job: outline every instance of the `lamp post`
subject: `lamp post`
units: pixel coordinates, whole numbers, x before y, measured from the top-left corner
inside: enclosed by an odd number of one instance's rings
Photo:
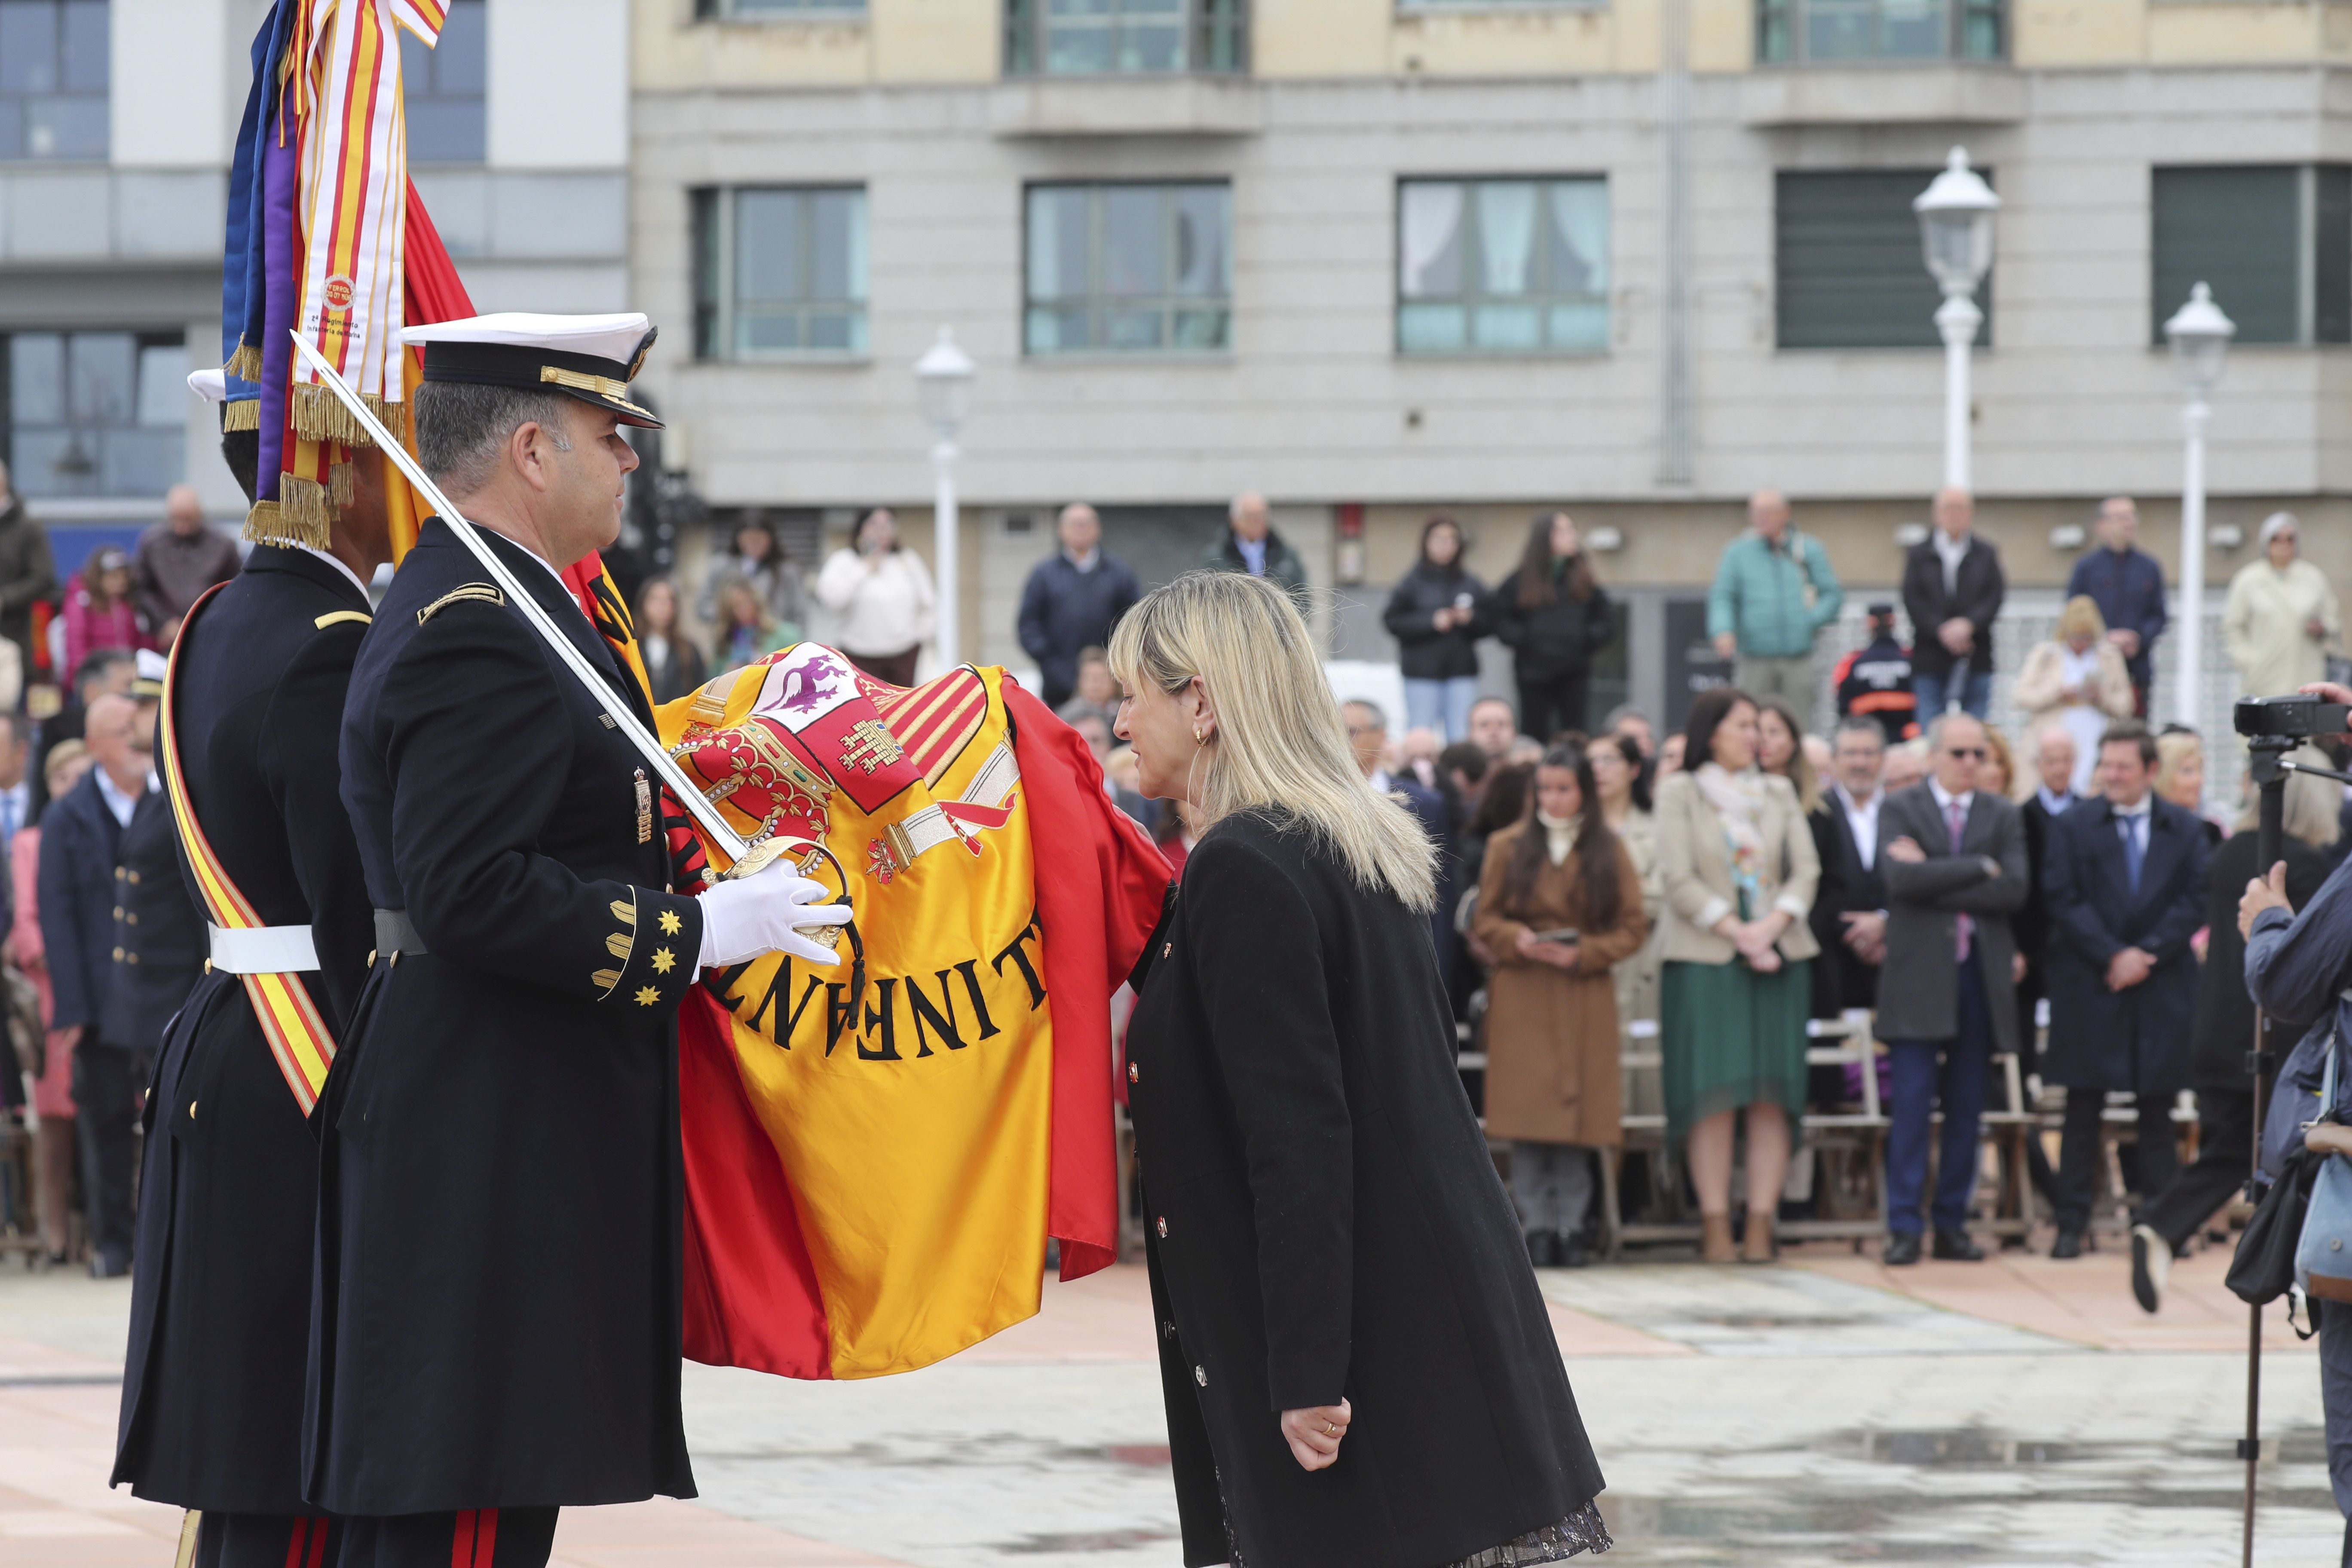
[[[2235,325],[2213,301],[2208,284],[2196,282],[2189,300],[2167,321],[2164,329],[2188,398],[2182,415],[2185,444],[2181,519],[2181,588],[2179,663],[2176,705],[2179,722],[2198,727],[2201,689],[2205,537],[2205,434],[2210,416],[2209,396],[2222,370]]]
[[[941,325],[935,342],[914,365],[921,410],[935,437],[931,453],[935,477],[935,557],[939,584],[935,637],[942,658],[950,668],[961,660],[959,633],[960,586],[958,559],[959,526],[955,468],[960,454],[956,437],[969,409],[975,366],[971,357],[955,343],[950,327]]]
[[[2000,200],[1969,167],[1965,150],[1956,145],[1949,152],[1947,167],[1912,204],[1920,220],[1926,265],[1946,296],[1934,319],[1946,346],[1945,485],[1965,489],[1970,486],[1969,434],[1969,353],[1984,317],[1972,298],[1993,260],[1994,218]]]

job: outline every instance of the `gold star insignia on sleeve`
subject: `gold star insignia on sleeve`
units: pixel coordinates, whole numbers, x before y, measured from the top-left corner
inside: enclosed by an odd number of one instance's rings
[[[666,934],[676,935],[682,931],[682,921],[680,916],[674,910],[666,910],[661,911],[659,921],[662,931]]]
[[[670,972],[675,965],[675,956],[669,948],[662,948],[656,951],[649,961],[657,973],[666,974]]]
[[[646,986],[638,989],[635,994],[635,999],[640,1005],[649,1007],[656,1005],[661,999],[661,994],[656,987]]]

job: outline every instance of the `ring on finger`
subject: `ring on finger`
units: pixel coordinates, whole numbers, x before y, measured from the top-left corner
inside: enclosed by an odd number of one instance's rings
[[[1338,1435],[1339,1429],[1336,1425],[1327,1420],[1324,1428],[1324,1434],[1328,1436],[1334,1436]]]

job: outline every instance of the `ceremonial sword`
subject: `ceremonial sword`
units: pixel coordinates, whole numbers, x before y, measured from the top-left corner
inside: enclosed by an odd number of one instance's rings
[[[797,841],[777,837],[751,844],[730,825],[688,776],[656,736],[640,723],[604,678],[556,625],[481,535],[479,528],[461,515],[398,439],[394,437],[316,348],[297,331],[289,331],[299,352],[384,455],[486,569],[516,608],[599,702],[608,717],[731,863],[715,879],[746,878],[767,867]]]

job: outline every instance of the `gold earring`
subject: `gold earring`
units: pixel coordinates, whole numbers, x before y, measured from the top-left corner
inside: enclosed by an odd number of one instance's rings
[[[1204,731],[1202,726],[1196,725],[1192,731],[1197,745],[1204,743]]]

